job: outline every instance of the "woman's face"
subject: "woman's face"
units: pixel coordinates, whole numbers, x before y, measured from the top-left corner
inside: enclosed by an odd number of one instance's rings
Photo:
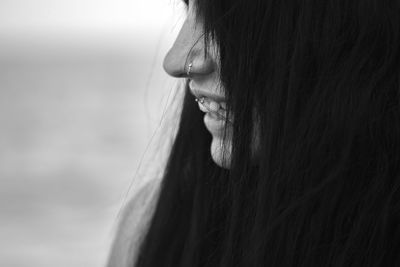
[[[221,167],[229,169],[230,165],[232,146],[231,147],[232,131],[232,127],[231,123],[225,121],[226,113],[225,106],[224,90],[220,84],[218,48],[215,44],[209,44],[206,56],[205,53],[203,30],[201,20],[196,20],[196,14],[193,5],[189,4],[188,14],[184,23],[172,47],[168,52],[164,59],[164,69],[170,76],[188,79],[191,92],[194,96],[193,101],[197,101],[200,109],[205,113],[204,118],[204,122],[205,126],[212,136],[211,149],[211,156],[215,163]],[[224,129],[226,134],[224,139]],[[234,121],[231,117],[229,120]]]

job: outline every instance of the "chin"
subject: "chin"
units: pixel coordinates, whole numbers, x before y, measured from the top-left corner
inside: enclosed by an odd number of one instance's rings
[[[224,142],[221,138],[214,137],[212,138],[211,147],[211,156],[213,160],[218,166],[226,169],[230,169],[231,157],[232,149],[231,142],[227,141]]]
[[[211,156],[214,163],[221,167],[225,169],[231,169],[232,149],[232,141],[230,136],[224,141],[221,137],[213,135],[211,145]],[[251,155],[251,160],[253,164],[257,165],[259,164],[260,144],[259,136],[255,134],[251,147],[252,150]]]

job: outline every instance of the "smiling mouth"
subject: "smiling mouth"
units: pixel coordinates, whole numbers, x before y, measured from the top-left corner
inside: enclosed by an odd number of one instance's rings
[[[214,115],[217,118],[222,120],[226,120],[228,122],[233,123],[231,119],[227,118],[226,102],[217,102],[211,99],[203,97],[200,98],[196,98],[195,100],[198,104],[200,110],[206,113],[210,113]]]
[[[211,90],[203,89],[196,86],[193,79],[190,79],[188,83],[189,88],[191,93],[198,99],[199,99],[203,98],[212,100],[218,103],[222,103],[225,102],[225,96],[221,94],[215,92]]]

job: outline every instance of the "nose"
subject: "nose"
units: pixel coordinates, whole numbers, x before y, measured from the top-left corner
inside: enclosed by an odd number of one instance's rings
[[[173,45],[167,53],[163,62],[163,69],[171,76],[179,78],[183,78],[188,77],[188,66],[191,62],[190,76],[203,75],[209,74],[213,72],[215,68],[214,60],[210,56],[205,54],[204,43],[203,30],[200,24],[189,14],[184,23]]]

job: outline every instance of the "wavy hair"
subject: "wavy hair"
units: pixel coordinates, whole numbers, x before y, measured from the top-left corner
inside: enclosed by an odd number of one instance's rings
[[[230,170],[220,168],[213,163],[209,149],[211,137],[204,127],[201,114],[186,87],[179,128],[166,166],[159,200],[149,229],[142,244],[136,267],[181,266],[226,266],[400,266],[400,13],[399,0],[196,0],[196,10],[204,22],[206,45],[211,40],[216,42],[220,52],[221,80],[226,91],[228,108],[234,116],[232,161]],[[256,165],[250,149],[254,140],[252,133],[257,126],[258,138]]]

